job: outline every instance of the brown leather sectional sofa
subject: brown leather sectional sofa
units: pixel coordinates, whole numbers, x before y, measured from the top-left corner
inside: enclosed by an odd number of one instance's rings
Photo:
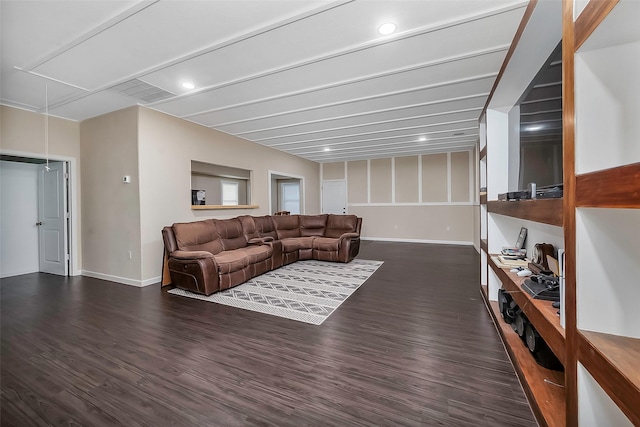
[[[354,215],[323,214],[319,215],[246,216],[223,220],[211,219],[187,223],[177,223],[163,228],[162,232],[165,248],[165,261],[163,275],[163,285],[172,284],[176,287],[207,295],[241,284],[256,276],[299,260],[312,259],[347,263],[358,255],[362,219]]]

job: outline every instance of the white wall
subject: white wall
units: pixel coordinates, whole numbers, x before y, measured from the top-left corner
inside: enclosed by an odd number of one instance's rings
[[[81,170],[80,153],[80,124],[73,121],[49,117],[49,156],[52,160],[65,161],[69,162],[70,181],[71,213],[72,217],[70,242],[71,248],[71,275],[79,275],[82,269],[81,210],[80,195],[81,191],[80,174]],[[0,153],[5,154],[26,157],[45,158],[44,133],[45,117],[44,115],[4,106],[0,106]]]
[[[38,214],[38,166],[34,164],[0,161],[0,277],[7,277],[39,271],[38,244],[38,229],[36,225]]]

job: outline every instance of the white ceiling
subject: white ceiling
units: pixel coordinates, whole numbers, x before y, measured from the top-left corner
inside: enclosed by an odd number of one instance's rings
[[[297,0],[167,1],[44,1],[0,0],[2,49],[0,103],[43,113],[47,86],[49,114],[78,121],[138,104],[318,162],[366,159],[469,149],[477,142],[477,121],[528,3],[524,0],[410,0],[307,1]],[[395,22],[398,32],[382,37],[376,30],[384,22]],[[183,81],[192,81],[197,87],[191,91],[181,87]]]

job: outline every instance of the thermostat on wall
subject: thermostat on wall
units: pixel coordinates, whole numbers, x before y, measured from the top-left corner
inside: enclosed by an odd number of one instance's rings
[[[130,176],[126,175],[128,176],[123,176],[123,183],[131,183],[131,176]]]

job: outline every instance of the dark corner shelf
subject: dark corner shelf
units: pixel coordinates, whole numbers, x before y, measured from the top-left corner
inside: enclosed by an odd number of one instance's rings
[[[578,335],[578,344],[579,360],[589,371],[594,378],[633,423],[633,425],[640,425],[640,375],[640,339],[613,335],[582,330]]]
[[[488,254],[488,240],[486,239],[481,239],[480,242],[480,246],[483,251]]]
[[[552,198],[550,199],[542,199],[511,201],[487,201],[488,212],[495,213],[503,215],[547,224],[562,227],[563,225],[563,198]]]
[[[583,207],[616,208],[640,208],[640,163],[636,163],[579,175],[576,176],[576,206]]]
[[[488,300],[483,293],[486,305],[506,349],[533,411],[538,421],[539,425],[553,427],[566,426],[566,404],[565,381],[563,372],[546,369],[536,363],[535,359],[526,346],[510,325],[503,321],[497,302]]]

